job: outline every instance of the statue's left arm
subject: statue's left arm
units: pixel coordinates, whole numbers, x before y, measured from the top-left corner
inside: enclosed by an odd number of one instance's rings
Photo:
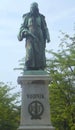
[[[42,28],[43,34],[45,42],[47,41],[49,44],[50,40],[50,36],[48,28],[46,22],[45,18],[42,14],[41,16],[42,26],[41,24]]]

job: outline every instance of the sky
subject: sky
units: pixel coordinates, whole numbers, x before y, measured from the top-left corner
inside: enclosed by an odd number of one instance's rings
[[[40,13],[42,13],[45,17],[50,34],[51,42],[46,45],[46,48],[49,49],[58,50],[58,46],[60,42],[58,36],[60,36],[60,30],[61,30],[70,34],[72,34],[74,26],[75,20],[75,1],[73,0],[0,0],[0,82],[6,82],[4,83],[11,82],[13,83],[11,84],[17,85],[17,79],[19,75],[20,77],[20,71],[15,71],[13,70],[14,68],[19,66],[19,62],[18,61],[25,56],[25,42],[24,40],[21,42],[18,41],[17,37],[21,23],[22,23],[22,15],[25,13],[29,12],[30,8],[30,4],[35,1],[36,2],[38,2]]]

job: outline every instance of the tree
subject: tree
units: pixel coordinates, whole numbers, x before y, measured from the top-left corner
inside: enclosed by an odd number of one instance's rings
[[[62,37],[60,45],[61,49],[56,52],[50,51],[47,52],[52,54],[52,59],[49,59],[47,62],[47,70],[49,73],[52,80],[51,84],[49,85],[50,95],[51,112],[52,118],[51,118],[53,123],[56,128],[56,130],[75,130],[75,35],[71,36],[67,35],[69,34],[62,33],[63,35],[63,39]]]
[[[18,99],[19,94],[18,93],[12,94],[11,94],[13,89],[15,88],[8,87],[10,86],[1,82],[0,83],[0,130],[16,130],[19,124],[19,118],[20,112],[20,108],[19,104]]]

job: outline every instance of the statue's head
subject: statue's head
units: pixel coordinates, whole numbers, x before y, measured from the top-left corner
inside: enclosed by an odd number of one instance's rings
[[[30,12],[33,14],[37,15],[39,12],[38,3],[34,2],[33,2],[30,7]]]

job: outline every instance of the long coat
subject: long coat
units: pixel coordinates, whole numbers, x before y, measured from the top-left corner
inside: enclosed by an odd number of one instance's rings
[[[45,50],[45,47],[47,35],[47,27],[46,23],[45,18],[42,14],[39,13],[39,15],[34,17],[34,16],[29,13],[25,14],[23,16],[23,23],[20,28],[20,32],[19,33],[18,38],[20,41],[24,39],[22,38],[26,38],[26,45],[25,43],[26,51],[25,65],[27,68],[34,69],[44,69],[46,66]]]

